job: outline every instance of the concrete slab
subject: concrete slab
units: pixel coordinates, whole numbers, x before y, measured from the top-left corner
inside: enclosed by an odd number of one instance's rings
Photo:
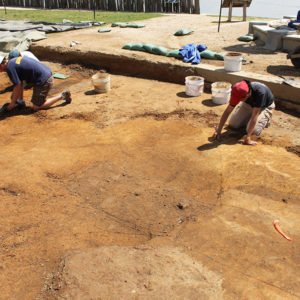
[[[267,38],[266,43],[264,48],[272,51],[281,50],[283,47],[283,37],[287,36],[288,35],[292,35],[296,34],[296,31],[281,29],[283,30],[274,29],[272,30],[267,31]]]
[[[249,34],[253,34],[253,26],[256,25],[264,25],[264,26],[268,25],[268,22],[266,21],[250,21],[249,24],[249,28],[248,32]]]
[[[253,34],[255,35],[261,40],[266,43],[267,41],[267,32],[271,30],[273,30],[274,29],[266,25],[253,25]]]
[[[292,35],[284,36],[283,39],[283,49],[288,52],[295,50],[298,47],[300,47],[300,35],[298,34],[294,34],[296,35]]]

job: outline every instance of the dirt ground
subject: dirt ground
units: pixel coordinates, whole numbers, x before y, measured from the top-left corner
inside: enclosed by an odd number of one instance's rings
[[[96,71],[77,65],[66,66],[46,61],[53,71],[72,76],[64,81],[56,78],[52,96],[69,87],[73,97],[71,105],[60,104],[46,111],[34,113],[29,109],[17,110],[0,116],[0,146],[1,170],[0,174],[1,222],[0,278],[1,292],[0,299],[251,299],[300,299],[299,210],[300,147],[299,116],[291,111],[276,110],[270,127],[263,132],[256,147],[245,146],[240,143],[244,133],[225,128],[221,143],[211,141],[213,126],[217,124],[225,106],[213,106],[210,94],[204,93],[198,97],[186,97],[184,85],[111,74],[111,92],[104,94],[94,94],[90,78]],[[272,227],[276,218],[285,233],[292,237],[292,242],[285,239]],[[9,100],[10,92],[0,94],[0,106]],[[8,79],[3,76],[0,85],[0,90],[9,85]],[[31,90],[25,92],[25,103],[30,105]]]

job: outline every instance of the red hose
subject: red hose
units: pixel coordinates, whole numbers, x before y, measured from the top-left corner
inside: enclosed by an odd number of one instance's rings
[[[280,227],[279,226],[279,220],[275,220],[273,224],[274,224],[275,229],[285,238],[290,241],[292,241],[292,238],[284,234]]]

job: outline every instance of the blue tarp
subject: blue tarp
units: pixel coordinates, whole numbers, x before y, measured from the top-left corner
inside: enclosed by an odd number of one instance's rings
[[[179,52],[183,57],[183,61],[186,62],[190,62],[193,64],[199,64],[201,60],[200,52],[205,51],[203,50],[207,49],[207,46],[201,45],[196,45],[192,43],[182,47],[179,51]]]

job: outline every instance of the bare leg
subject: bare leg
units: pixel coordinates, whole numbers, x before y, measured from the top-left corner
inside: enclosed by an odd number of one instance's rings
[[[70,95],[72,95],[68,91],[69,95],[67,100],[66,97],[64,95],[65,92],[57,96],[47,99],[41,106],[33,105],[33,109],[36,111],[46,109],[48,108],[57,102],[61,100],[66,100],[67,103],[70,103],[71,101]]]
[[[33,109],[37,111],[37,110],[41,110],[49,108],[51,106],[60,100],[62,100],[63,99],[61,95],[59,95],[48,99],[40,106],[33,105]]]

